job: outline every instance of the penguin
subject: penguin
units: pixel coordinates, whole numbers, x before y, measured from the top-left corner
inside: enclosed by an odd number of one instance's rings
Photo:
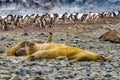
[[[120,11],[118,11],[118,15],[116,16],[120,17]]]
[[[66,11],[62,16],[62,20],[66,21],[65,20],[67,19],[68,13]]]
[[[50,21],[49,27],[52,28],[52,27],[54,20],[51,16]]]
[[[9,27],[7,22],[5,21],[3,21],[3,29],[4,31],[8,31],[8,29]]]
[[[83,14],[81,17],[81,22],[85,21],[85,20],[88,15],[89,14]]]
[[[112,12],[114,18],[115,17],[117,16],[115,12]]]
[[[59,16],[57,13],[53,13],[54,17],[53,15],[53,21],[56,22],[58,20]]]
[[[77,12],[74,16],[75,21],[79,20],[78,19],[79,12],[78,14]]]
[[[41,27],[45,29],[46,23],[45,19],[43,18],[41,22]]]

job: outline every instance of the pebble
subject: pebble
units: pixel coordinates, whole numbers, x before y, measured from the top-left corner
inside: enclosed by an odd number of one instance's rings
[[[42,78],[44,77],[38,76],[34,76],[33,80],[46,80],[46,79]],[[47,80],[50,80],[48,78]]]
[[[3,79],[7,79],[7,80],[11,78],[13,76],[7,75],[0,75],[0,78]]]
[[[10,74],[11,72],[12,71],[4,70],[0,70],[0,74]]]
[[[27,33],[25,33],[20,36],[29,36],[29,34]]]
[[[115,63],[113,62],[110,64],[117,68],[118,67],[120,67],[120,63]]]
[[[111,74],[107,74],[103,77],[111,78],[113,76]]]
[[[0,40],[5,40],[7,38],[5,37],[0,37]]]
[[[10,80],[23,80],[17,75],[15,75],[11,77]]]

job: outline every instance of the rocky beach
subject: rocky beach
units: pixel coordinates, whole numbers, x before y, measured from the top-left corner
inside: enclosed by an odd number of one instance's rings
[[[119,18],[114,20],[107,21],[103,24],[94,24],[96,23],[90,24],[71,24],[59,25],[55,25],[51,28],[43,29],[41,29],[37,27],[32,27],[32,26],[21,29],[10,30],[6,31],[0,30],[0,80],[119,80],[120,78],[120,43],[113,43],[109,41],[103,41],[98,38],[104,33],[110,30],[116,30],[120,31],[120,27]],[[82,62],[74,61],[69,61],[65,58],[59,59],[60,58],[55,59],[47,60],[27,61],[25,57],[17,57],[13,56],[9,57],[5,57],[5,51],[17,43],[24,40],[28,40],[39,39],[43,41],[45,41],[47,37],[47,32],[53,32],[53,38],[52,42],[65,44],[68,45],[76,47],[102,55],[111,60],[110,62],[99,61],[97,62],[93,61],[87,62],[89,61],[80,61]]]

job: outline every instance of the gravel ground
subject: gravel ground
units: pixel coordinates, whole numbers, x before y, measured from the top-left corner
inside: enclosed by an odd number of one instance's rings
[[[97,29],[92,25],[88,30],[88,28],[89,26],[82,26],[82,31],[84,27],[86,31],[84,31],[86,32],[81,34],[80,32],[76,34],[77,33],[66,33],[61,31],[57,32],[54,32],[53,38],[53,42],[61,43],[66,44],[72,46],[78,47],[89,51],[95,52],[104,56],[111,59],[113,61],[109,62],[105,62],[101,61],[102,62],[97,62],[91,61],[92,62],[83,61],[85,62],[69,61],[63,57],[63,59],[47,60],[34,61],[30,62],[31,61],[26,61],[25,57],[13,57],[15,56],[9,57],[4,57],[4,52],[10,47],[18,42],[23,40],[36,39],[46,40],[47,36],[47,32],[34,31],[24,32],[26,31],[17,32],[19,31],[1,32],[0,35],[0,80],[120,80],[120,44],[118,43],[112,43],[108,41],[102,41],[98,39],[99,36],[105,32],[109,30],[113,30],[114,29],[119,30],[120,26],[119,24],[114,25],[116,26],[105,25],[101,25],[101,27]],[[95,29],[92,31],[89,30],[93,27]],[[78,26],[77,29],[80,28],[81,30],[81,26]]]

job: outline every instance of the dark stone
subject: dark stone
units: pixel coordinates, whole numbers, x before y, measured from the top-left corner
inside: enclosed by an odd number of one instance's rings
[[[111,78],[113,76],[111,74],[107,74],[103,77]]]
[[[29,34],[27,33],[25,33],[20,36],[29,36]]]
[[[38,65],[38,63],[33,62],[32,62],[25,63],[29,66]]]
[[[41,37],[40,36],[46,37],[48,36],[44,33],[41,33],[37,36]]]
[[[64,39],[59,39],[62,41],[64,41]]]
[[[120,67],[120,64],[115,62],[114,64],[114,62],[110,64],[117,68],[118,67]]]
[[[35,72],[35,73],[39,75],[42,75],[42,71],[40,70]]]
[[[100,66],[104,66],[105,64],[104,60],[103,62],[102,60],[100,63]]]
[[[0,49],[0,54],[5,52],[1,50]]]
[[[5,40],[6,38],[7,37],[2,37],[0,40]]]

